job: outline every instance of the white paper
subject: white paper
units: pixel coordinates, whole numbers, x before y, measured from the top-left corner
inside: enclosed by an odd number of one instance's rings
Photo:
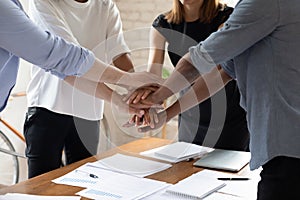
[[[132,175],[140,177],[144,177],[164,170],[171,167],[172,165],[155,161],[150,160],[137,157],[130,156],[121,154],[115,154],[115,155],[108,157],[92,163],[90,164],[96,167],[107,169],[118,172]]]
[[[132,199],[136,200],[150,195],[168,186],[168,184],[164,182],[154,180],[145,178],[141,178],[133,176],[125,175],[125,173],[119,181],[114,180],[102,182],[100,182],[95,186],[91,188],[88,188],[77,193],[79,195],[83,197],[94,199],[109,200],[113,200],[120,199],[118,200]]]
[[[223,181],[220,181],[214,178],[202,176],[197,175],[197,173],[186,178],[171,186],[167,189],[167,193],[168,192],[184,196],[203,198],[217,191],[226,185]]]
[[[213,148],[206,147],[194,144],[183,142],[178,142],[160,147],[146,151],[140,153],[141,155],[173,163],[175,163],[186,160],[191,158],[195,158],[200,157],[214,150]]]
[[[227,185],[218,191],[220,192],[230,194],[242,197],[244,199],[256,199],[257,193],[257,186],[260,179],[259,172],[260,174],[261,169],[260,169],[253,171],[246,176],[242,176],[236,175],[229,173],[222,172],[210,170],[203,170],[197,173],[200,176],[205,177],[216,178],[214,179],[221,178],[230,178],[241,177],[245,177],[249,178],[249,180],[239,181],[224,181]]]
[[[138,199],[151,194],[166,187],[167,183],[150,179],[134,176],[122,173],[115,172],[108,169],[99,168],[94,166],[89,163],[87,163],[74,170],[52,181],[58,184],[63,184],[82,187],[88,189],[81,191],[77,194],[87,198],[96,199],[106,200],[121,199]],[[89,176],[91,173],[98,178],[93,178]]]

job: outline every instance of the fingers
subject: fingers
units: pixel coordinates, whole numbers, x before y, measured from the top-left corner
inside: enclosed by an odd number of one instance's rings
[[[134,91],[135,92],[128,92],[128,93],[123,99],[124,102],[125,100],[127,104],[135,104],[141,101],[142,100],[146,99],[153,91],[156,91],[156,89],[152,87],[147,87],[147,90],[146,88],[142,88]]]
[[[142,117],[145,113],[145,111],[144,110],[140,108],[136,108],[129,106],[129,113],[132,114],[137,115],[135,116]]]
[[[145,94],[145,91],[140,91],[140,93],[139,91],[133,100],[132,103],[134,104],[139,102]]]
[[[145,90],[143,95],[141,97],[142,100],[144,100],[154,91],[149,90]]]
[[[138,130],[140,133],[144,133],[152,130],[154,129],[149,126],[145,126],[143,127],[139,127]]]
[[[145,104],[144,102],[140,102],[136,104],[130,104],[130,107],[138,109],[150,109],[148,108],[162,109],[164,108],[163,105],[153,104],[155,105],[149,104]]]

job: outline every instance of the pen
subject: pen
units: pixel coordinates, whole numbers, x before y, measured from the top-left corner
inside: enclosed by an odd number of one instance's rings
[[[247,180],[251,180],[249,178],[241,177],[235,177],[233,178],[217,178],[218,180],[229,181],[235,181],[235,180],[239,181],[242,180],[240,181]]]
[[[92,178],[98,178],[98,176],[94,174],[91,174],[91,173],[80,170],[75,170],[75,172],[83,173],[87,175]]]

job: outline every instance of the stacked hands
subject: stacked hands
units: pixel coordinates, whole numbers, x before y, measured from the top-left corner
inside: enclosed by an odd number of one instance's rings
[[[158,102],[155,96],[156,93],[159,88],[158,86],[144,86],[146,87],[139,88],[133,91],[128,93],[123,99],[129,107],[139,110],[140,115],[135,114],[131,117],[127,123],[122,126],[126,127],[137,126],[140,132],[144,132],[161,127],[165,123],[166,119],[166,115],[163,109],[163,102]]]
[[[162,126],[166,121],[166,113],[164,110],[163,101],[158,101],[158,98],[156,98],[156,95],[160,86],[156,84],[152,85],[144,86],[134,90],[129,90],[128,94],[123,96],[122,100],[127,106],[127,110],[134,115],[122,126],[125,127],[129,127],[136,126],[140,128],[138,128],[139,132],[144,132],[156,129]]]

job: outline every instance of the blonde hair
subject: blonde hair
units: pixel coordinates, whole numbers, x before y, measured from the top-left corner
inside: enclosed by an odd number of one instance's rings
[[[203,0],[203,3],[199,10],[199,20],[204,23],[210,23],[217,14],[219,9],[224,7],[224,3],[223,5],[219,0]],[[177,24],[181,23],[184,19],[184,8],[182,4],[179,0],[173,0],[173,6],[172,10],[167,13],[166,12],[165,18],[169,23],[173,23]]]

